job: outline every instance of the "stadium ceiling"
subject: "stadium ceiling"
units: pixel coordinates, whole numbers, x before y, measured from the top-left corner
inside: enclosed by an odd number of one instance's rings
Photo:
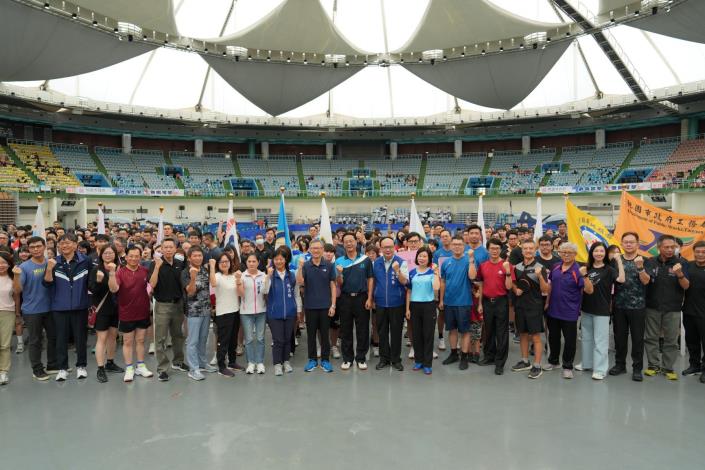
[[[319,125],[328,127],[455,123],[573,113],[646,101],[677,114],[674,97],[703,92],[705,86],[705,0],[209,0],[78,0],[70,1],[0,0],[0,41],[14,46],[0,49],[0,94],[47,102],[70,108],[218,122],[236,122],[263,125]]]

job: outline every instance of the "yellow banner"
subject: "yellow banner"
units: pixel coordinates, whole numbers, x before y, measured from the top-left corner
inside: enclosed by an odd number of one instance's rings
[[[701,240],[705,240],[705,217],[694,216],[672,212],[655,206],[627,193],[622,192],[620,212],[615,231],[615,237],[621,240],[622,233],[631,232],[639,233],[639,251],[642,256],[658,256],[657,240],[661,235],[668,234],[681,239],[684,243],[680,255],[689,260],[693,260],[693,244]]]
[[[569,241],[577,245],[578,250],[576,258],[577,262],[587,262],[589,249],[595,242],[602,242],[609,246],[614,244],[619,245],[616,240],[605,226],[597,218],[590,214],[577,208],[570,200],[566,199],[566,206],[567,230]]]

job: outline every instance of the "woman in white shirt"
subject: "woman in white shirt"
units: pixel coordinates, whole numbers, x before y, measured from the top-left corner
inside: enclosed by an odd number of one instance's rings
[[[264,357],[264,335],[266,316],[266,305],[264,293],[265,273],[258,270],[259,261],[255,253],[249,253],[245,260],[247,270],[242,274],[240,282],[236,280],[237,291],[240,298],[240,318],[244,334],[246,355],[248,363],[246,370],[246,374],[253,374],[255,370],[259,374],[265,374]]]
[[[22,274],[19,267],[15,268],[13,259],[11,254],[4,252],[0,252],[0,385],[6,385],[9,381],[8,374],[10,369],[11,361],[11,347],[12,335],[17,324],[21,321],[19,293],[14,291],[13,284],[13,276]]]
[[[233,370],[241,370],[236,362],[236,355],[237,333],[240,322],[240,305],[236,282],[241,282],[241,275],[238,258],[232,259],[227,254],[223,253],[217,259],[211,258],[209,262],[210,266],[210,284],[215,289],[216,309],[215,323],[217,328],[217,365],[219,374],[228,377],[234,377]],[[226,354],[228,361],[228,366],[226,366]]]

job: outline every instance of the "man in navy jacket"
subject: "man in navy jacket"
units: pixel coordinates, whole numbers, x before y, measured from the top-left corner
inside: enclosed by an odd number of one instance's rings
[[[73,331],[77,357],[76,368],[76,375],[77,379],[87,378],[87,355],[86,351],[87,333],[87,310],[90,304],[88,293],[88,277],[92,264],[90,258],[77,252],[77,237],[72,233],[68,233],[60,237],[58,244],[60,254],[54,259],[49,259],[44,278],[44,285],[50,289],[51,308],[56,330],[56,353],[59,370],[55,381],[65,381],[68,377],[68,342],[71,331]]]

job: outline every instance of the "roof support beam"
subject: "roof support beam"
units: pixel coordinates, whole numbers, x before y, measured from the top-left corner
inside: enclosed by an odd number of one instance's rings
[[[208,81],[212,68],[208,66],[201,89],[199,96],[199,99],[195,107],[196,112],[200,112],[202,109],[202,104],[206,88]],[[218,37],[222,37],[224,33],[228,23],[231,17],[235,7],[236,0],[232,0],[229,9],[222,26]]]

